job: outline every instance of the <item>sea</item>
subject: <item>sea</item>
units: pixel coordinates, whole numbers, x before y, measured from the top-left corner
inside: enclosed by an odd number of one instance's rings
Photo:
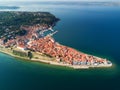
[[[0,54],[0,90],[106,90],[120,90],[120,5],[116,2],[117,3],[101,2],[103,3],[97,2],[92,3],[90,2],[27,2],[23,1],[25,2],[10,2],[0,3],[0,5],[11,6],[18,6],[21,8],[17,9],[4,9],[0,10],[1,11],[26,11],[37,12],[35,11],[49,12],[53,14],[58,18],[60,18],[60,20],[56,25],[53,30],[58,30],[58,33],[57,33],[53,36],[56,41],[62,44],[76,49],[85,53],[97,56],[108,59],[113,63],[113,66],[109,68],[95,68],[75,70],[71,68],[51,65],[46,64],[38,62],[33,62],[12,57],[8,55],[1,53]]]

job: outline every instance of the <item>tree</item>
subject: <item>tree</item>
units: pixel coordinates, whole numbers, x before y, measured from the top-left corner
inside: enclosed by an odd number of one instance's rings
[[[33,56],[31,52],[29,50],[28,55],[28,56],[30,60]]]

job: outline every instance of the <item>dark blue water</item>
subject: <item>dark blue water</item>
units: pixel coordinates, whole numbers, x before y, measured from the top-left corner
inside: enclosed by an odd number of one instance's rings
[[[60,29],[58,34],[55,36],[57,40],[63,44],[70,46],[82,51],[87,52],[92,54],[92,53],[97,55],[97,54],[101,56],[105,56],[109,58],[115,59],[119,60],[117,62],[119,63],[120,56],[119,58],[120,42],[119,40],[120,36],[120,15],[120,8],[116,7],[90,7],[92,8],[87,8],[71,10],[70,12],[70,8],[63,16],[61,15],[60,17],[63,17],[57,26],[57,29]],[[66,16],[66,17],[64,16],[65,14]]]
[[[69,5],[47,5],[42,5],[39,3],[37,3],[33,5],[24,3],[20,4],[20,3],[15,5],[21,6],[20,12],[21,11],[49,11],[61,19],[57,24],[58,25],[54,28],[60,31],[53,37],[60,43],[69,46],[81,51],[91,54],[106,58],[111,60],[114,64],[112,68],[94,68],[87,70],[74,70],[70,68],[50,65],[45,64],[36,62],[32,62],[23,60],[20,60],[4,54],[0,53],[0,90],[66,90],[82,90],[80,89],[89,90],[87,89],[98,90],[106,89],[113,90],[120,89],[119,85],[120,81],[120,59],[119,55],[120,47],[120,34],[120,7],[118,6],[88,6],[84,5],[80,6],[79,5],[75,6]]]

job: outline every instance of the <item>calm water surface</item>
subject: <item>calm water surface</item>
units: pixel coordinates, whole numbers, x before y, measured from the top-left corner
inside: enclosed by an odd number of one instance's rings
[[[79,90],[83,89],[86,90],[90,89],[94,90],[109,89],[109,90],[120,89],[119,85],[120,81],[120,59],[119,55],[120,47],[120,7],[118,6],[87,6],[58,5],[45,4],[35,3],[32,6],[29,2],[28,4],[24,3],[11,3],[11,5],[17,5],[22,7],[18,10],[21,11],[48,11],[52,13],[57,17],[61,19],[61,21],[59,21],[54,29],[60,30],[59,31],[54,37],[59,43],[72,47],[83,52],[110,59],[114,64],[112,68],[101,68],[85,70],[74,70],[70,68],[50,65],[45,64],[36,62],[32,62],[23,60],[20,60],[4,54],[0,53],[0,90],[62,90],[66,89],[73,90]]]

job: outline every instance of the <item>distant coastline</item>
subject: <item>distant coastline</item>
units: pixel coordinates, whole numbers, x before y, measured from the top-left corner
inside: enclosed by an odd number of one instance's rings
[[[15,6],[0,6],[0,10],[11,9],[19,9],[21,7]]]
[[[37,2],[31,1],[33,2],[26,2],[26,3],[30,4],[34,4],[45,5],[60,5],[58,6],[62,5],[66,5],[77,6],[120,6],[120,2],[118,1],[68,1],[70,2],[64,1],[56,1],[58,2],[54,1],[49,2],[47,1],[35,1]],[[16,1],[16,3],[19,3],[24,4],[25,2],[25,1],[23,2]]]

